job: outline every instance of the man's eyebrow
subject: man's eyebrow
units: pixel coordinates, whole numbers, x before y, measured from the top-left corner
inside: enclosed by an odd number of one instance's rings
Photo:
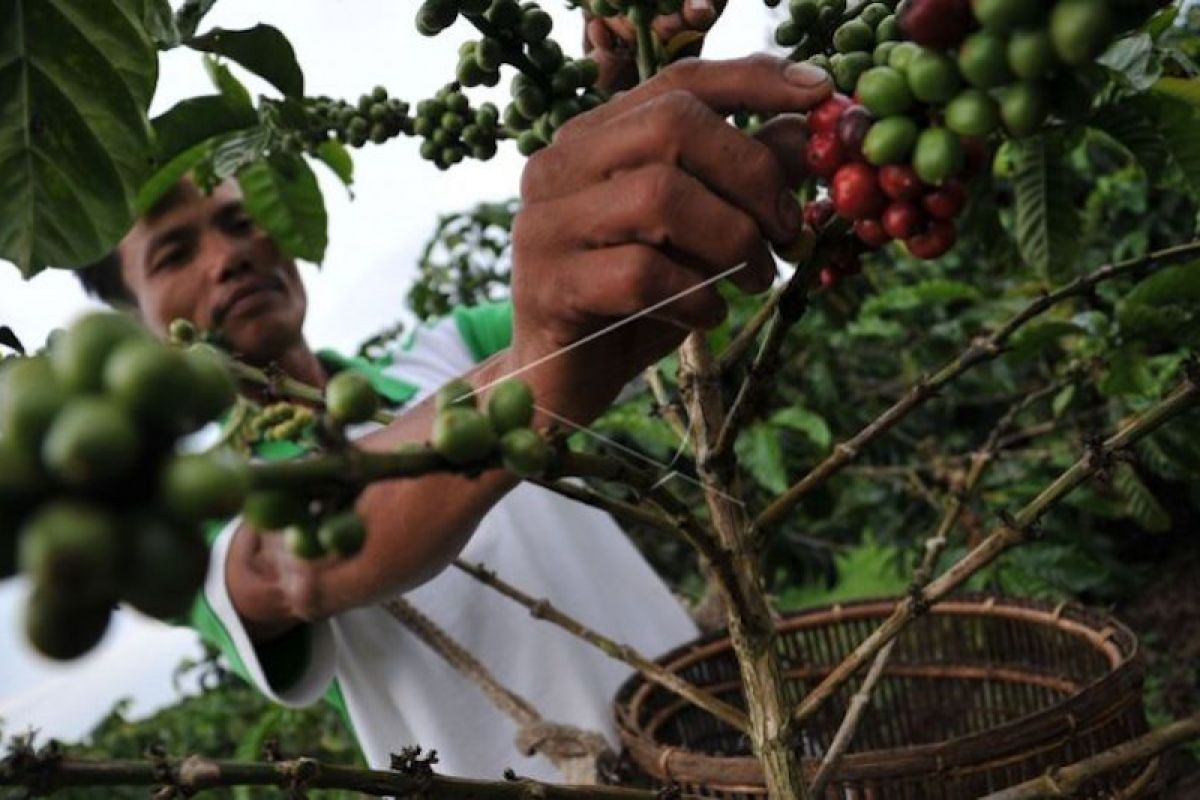
[[[212,214],[212,219],[217,220],[223,220],[235,215],[239,215],[245,212],[243,202],[239,199],[235,200],[231,200],[221,204]]]

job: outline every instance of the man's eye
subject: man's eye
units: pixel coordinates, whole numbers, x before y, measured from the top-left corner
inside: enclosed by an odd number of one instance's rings
[[[248,216],[244,215],[240,215],[230,220],[229,225],[230,229],[239,233],[249,233],[253,228],[253,220]]]
[[[185,250],[181,249],[173,249],[163,254],[156,263],[156,270],[175,267],[182,265],[187,262],[187,254]]]

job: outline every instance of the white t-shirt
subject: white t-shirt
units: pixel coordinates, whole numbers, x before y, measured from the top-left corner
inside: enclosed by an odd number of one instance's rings
[[[388,768],[390,755],[411,744],[438,751],[438,773],[499,780],[505,767],[537,780],[557,781],[560,776],[547,758],[521,756],[513,745],[517,724],[495,708],[475,684],[462,676],[385,611],[377,607],[359,608],[311,626],[307,662],[297,666],[299,677],[281,692],[270,686],[259,657],[231,603],[224,578],[226,554],[237,522],[233,521],[216,540],[203,600],[224,630],[226,643],[258,689],[283,705],[310,705],[332,690],[339,695],[367,761],[373,768]],[[524,483],[508,494],[484,517],[461,555],[468,561],[481,562],[501,578],[563,610],[599,632],[653,657],[698,635],[690,618],[608,514]],[[483,663],[502,684],[534,705],[545,720],[601,732],[616,746],[611,699],[631,669],[549,623],[532,618],[527,610],[452,567],[404,597]],[[476,361],[452,317],[419,331],[410,349],[398,353],[386,372],[419,388],[414,402],[472,368]]]

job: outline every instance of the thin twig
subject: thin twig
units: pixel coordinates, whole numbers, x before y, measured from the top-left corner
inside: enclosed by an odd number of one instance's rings
[[[660,797],[655,791],[603,786],[567,786],[519,778],[501,781],[486,781],[442,776],[411,771],[386,771],[346,767],[303,758],[262,763],[216,760],[197,755],[182,759],[129,760],[119,759],[103,761],[60,756],[42,757],[32,754],[25,756],[11,756],[0,763],[0,786],[16,786],[42,795],[68,787],[165,786],[184,797],[206,789],[239,786],[262,786],[294,791],[309,789],[338,789],[379,797],[414,798],[434,797],[455,800],[655,800]],[[689,795],[687,800],[701,800]]]
[[[1177,745],[1200,737],[1200,713],[1165,726],[1099,754],[1067,766],[1052,770],[1039,777],[985,796],[982,800],[1038,800],[1042,798],[1062,798],[1071,797],[1090,780],[1120,768],[1141,763]]]
[[[727,374],[749,351],[757,339],[758,335],[772,318],[785,288],[781,287],[772,292],[770,296],[756,311],[754,315],[723,350],[717,360],[717,370],[722,374]]]
[[[272,397],[293,399],[317,406],[323,406],[325,401],[324,394],[320,389],[304,383],[275,370],[265,370],[251,366],[234,358],[229,358],[226,362],[238,381],[259,385]],[[394,421],[396,416],[379,410],[373,417],[373,421],[386,425]]]
[[[658,370],[658,365],[652,365],[644,371],[645,380],[652,393],[659,413],[683,443],[688,439],[687,426],[681,407],[671,401],[661,376]]]
[[[759,350],[724,418],[709,457],[715,459],[724,458],[732,449],[740,430],[753,410],[759,395],[778,372],[781,351],[788,332],[804,315],[808,307],[808,292],[811,279],[811,261],[798,266],[779,296]],[[717,374],[722,374],[717,366]]]
[[[1024,325],[1064,299],[1088,294],[1096,285],[1111,279],[1133,275],[1149,275],[1171,264],[1190,259],[1200,254],[1200,242],[1191,242],[1104,267],[1039,297],[989,335],[978,337],[955,359],[934,375],[915,384],[906,395],[850,439],[836,446],[831,454],[768,506],[756,519],[756,527],[766,529],[779,524],[804,497],[827,482],[858,456],[866,446],[877,439],[922,405],[939,390],[977,365],[991,360],[1000,355],[1011,336]]]
[[[454,565],[480,582],[528,609],[533,617],[554,624],[595,647],[610,657],[629,665],[651,680],[710,713],[742,733],[748,731],[749,721],[743,712],[690,683],[644,656],[629,645],[619,643],[597,632],[553,606],[547,600],[534,598],[501,579],[483,566],[456,559]]]
[[[1117,433],[1091,449],[1019,512],[993,531],[978,545],[923,590],[914,592],[899,602],[891,615],[802,700],[795,710],[794,721],[799,723],[807,719],[832,695],[834,691],[931,605],[941,600],[1006,551],[1030,539],[1039,520],[1059,501],[1089,478],[1104,469],[1116,454],[1194,406],[1200,393],[1200,384],[1190,379],[1181,386]]]
[[[884,646],[873,663],[859,690],[852,698],[845,716],[820,765],[810,787],[811,796],[819,798],[823,796],[833,772],[837,767],[842,756],[851,743],[859,721],[869,704],[872,692],[883,674],[885,666],[895,644],[895,639]]]

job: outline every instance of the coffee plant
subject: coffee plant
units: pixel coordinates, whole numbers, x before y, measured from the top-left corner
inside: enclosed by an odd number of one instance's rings
[[[745,710],[706,693],[468,564],[460,567],[658,681],[747,736],[773,798],[822,796],[840,754],[830,751],[809,784],[792,737],[837,688],[869,664],[886,665],[891,643],[921,611],[962,587],[1051,588],[1101,598],[1105,587],[1078,582],[1089,569],[1117,569],[1115,519],[1164,535],[1197,519],[1200,281],[1195,230],[1200,199],[1200,35],[1193,12],[1160,0],[790,0],[773,35],[790,59],[828,70],[839,91],[807,115],[802,237],[778,254],[794,266],[764,303],[722,286],[732,310],[724,326],[690,339],[592,427],[694,479],[671,482],[586,436],[532,428],[537,398],[516,378],[492,387],[482,408],[473,386],[457,380],[440,389],[429,442],[374,454],[353,447],[353,426],[391,421],[365,379],[341,373],[321,391],[223,352],[220,333],[178,322],[160,343],[118,314],[91,314],[29,356],[11,330],[1,328],[0,403],[0,575],[25,572],[35,586],[24,617],[29,640],[49,657],[73,659],[96,644],[119,600],[165,620],[182,612],[204,578],[203,526],[240,513],[260,530],[279,531],[297,557],[354,556],[368,535],[352,504],[368,483],[450,471],[472,476],[499,467],[574,499],[604,508],[632,528],[691,556],[720,604],[741,669]],[[0,0],[0,61],[22,77],[0,85],[0,158],[8,188],[0,254],[30,277],[46,267],[79,268],[103,256],[185,174],[203,188],[236,178],[248,211],[291,257],[320,262],[326,245],[326,212],[308,161],[319,160],[350,184],[354,149],[407,139],[437,171],[514,146],[527,157],[553,143],[559,128],[611,99],[594,60],[568,56],[539,4],[514,0],[424,0],[414,11],[420,34],[459,39],[457,74],[422,98],[398,99],[379,86],[354,99],[306,96],[304,74],[286,37],[272,26],[199,32],[212,0]],[[911,547],[918,524],[922,557],[891,618],[798,702],[785,698],[772,636],[775,607],[800,577],[830,570],[839,537],[854,527]],[[442,315],[457,303],[503,296],[513,206],[505,203],[442,219],[409,299],[419,316]],[[165,758],[123,772],[126,783],[194,788],[251,782],[397,793],[455,790],[409,752],[390,782],[352,769],[323,774],[311,759],[194,774]],[[652,81],[694,37],[661,42],[653,20],[681,10],[678,0],[589,0],[586,12],[632,25],[640,80]],[[203,52],[215,90],[148,119],[158,52],[183,47]],[[46,789],[87,780],[89,765],[22,742],[0,766],[0,782]],[[1141,738],[1133,755],[1146,758],[1200,733],[1197,716]],[[1050,549],[1090,559],[1034,586],[1019,577]],[[296,441],[305,456],[269,464],[250,457],[256,443]],[[219,419],[223,433],[210,451],[188,452],[187,436]],[[280,94],[254,99],[235,76],[234,65],[263,77]],[[470,89],[508,79],[508,104],[473,103]],[[730,122],[754,136],[771,122],[766,115],[731,114]],[[1005,798],[1045,796],[1037,781],[1004,791]],[[563,793],[606,797],[601,787]]]

